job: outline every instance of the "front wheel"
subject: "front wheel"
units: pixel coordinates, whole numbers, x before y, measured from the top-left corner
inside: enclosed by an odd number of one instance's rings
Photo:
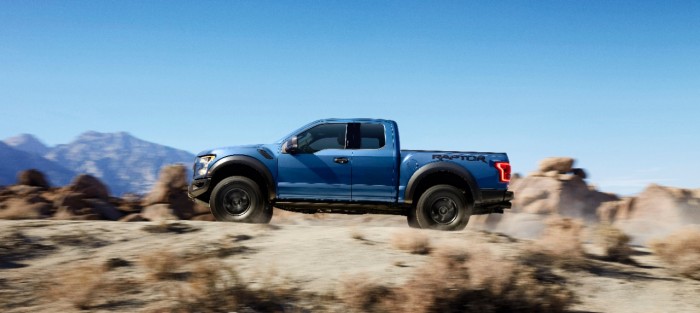
[[[436,185],[426,190],[420,197],[415,209],[415,220],[420,228],[453,231],[461,230],[465,228],[469,220],[472,210],[473,204],[467,200],[463,192],[454,186],[448,185]]]
[[[216,220],[220,221],[253,223],[269,223],[272,215],[272,207],[265,198],[257,183],[246,177],[238,176],[234,176],[223,179],[215,186],[210,197],[210,209]]]

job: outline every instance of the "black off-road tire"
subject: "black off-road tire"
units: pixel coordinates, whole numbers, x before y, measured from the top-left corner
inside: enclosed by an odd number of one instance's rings
[[[417,221],[416,216],[416,212],[415,207],[412,207],[408,210],[407,215],[407,220],[409,227],[414,228],[421,228]]]
[[[269,224],[272,218],[273,214],[273,206],[268,203],[263,214],[259,215],[258,221],[254,223],[266,224]]]
[[[210,208],[211,212],[218,221],[253,223],[269,223],[272,216],[272,207],[265,197],[257,183],[250,179],[242,176],[233,176],[224,179],[215,186],[211,194],[210,201]]]
[[[452,231],[462,230],[466,227],[473,209],[473,203],[466,198],[464,192],[454,186],[448,185],[437,185],[428,189],[421,195],[415,208],[415,218],[419,228]]]

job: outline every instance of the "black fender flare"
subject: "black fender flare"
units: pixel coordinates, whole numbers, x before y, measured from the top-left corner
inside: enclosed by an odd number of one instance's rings
[[[269,201],[276,197],[276,185],[270,170],[260,161],[252,157],[243,155],[233,155],[222,158],[212,165],[209,171],[208,177],[212,178],[216,176],[217,171],[232,165],[243,165],[252,168],[260,174],[265,182],[266,186],[260,186],[265,187],[268,192]]]
[[[437,161],[423,166],[416,171],[410,178],[406,187],[404,202],[407,204],[412,204],[414,195],[418,186],[422,180],[432,174],[439,172],[447,172],[461,177],[467,184],[475,203],[480,203],[482,199],[480,190],[476,181],[471,173],[463,167],[453,163],[441,161]]]

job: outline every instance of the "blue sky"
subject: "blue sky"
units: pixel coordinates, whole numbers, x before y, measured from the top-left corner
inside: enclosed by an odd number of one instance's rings
[[[574,156],[600,189],[627,194],[638,192],[651,183],[700,189],[700,171],[694,162],[700,155],[700,1],[682,1],[204,1],[3,1],[0,5],[0,138],[31,132],[50,145],[68,142],[84,131],[126,131],[144,139],[194,152],[216,146],[271,142],[306,122],[325,117],[374,117],[398,120],[404,148],[499,151],[509,152],[515,172],[527,173],[535,169],[538,161],[547,156]]]

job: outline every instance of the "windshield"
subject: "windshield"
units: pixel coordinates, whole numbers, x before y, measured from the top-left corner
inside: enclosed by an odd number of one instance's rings
[[[291,137],[298,134],[303,130],[320,121],[318,120],[313,122],[312,122],[305,125],[301,127],[286,135],[274,143],[279,144],[280,144],[284,142]]]

